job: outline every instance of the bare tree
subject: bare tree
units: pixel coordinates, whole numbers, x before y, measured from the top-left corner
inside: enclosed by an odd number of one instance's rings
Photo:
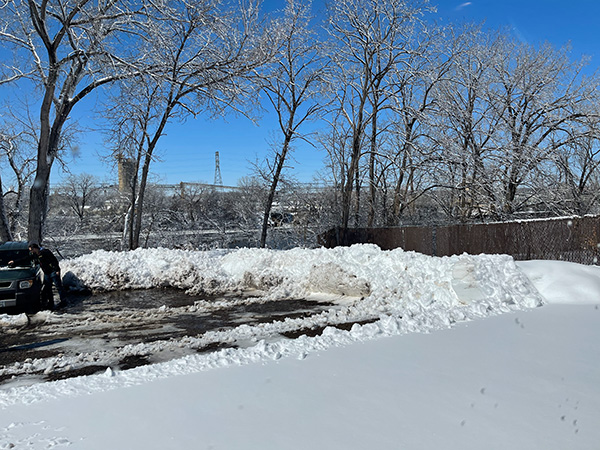
[[[0,239],[3,241],[12,241],[12,234],[9,227],[8,221],[5,210],[4,201],[4,195],[2,186],[1,173],[0,175]]]
[[[314,97],[323,74],[323,58],[320,51],[321,46],[314,33],[309,30],[311,2],[301,5],[295,0],[288,0],[284,19],[277,25],[281,31],[283,44],[274,66],[267,71],[262,88],[277,116],[282,139],[274,150],[273,161],[266,160],[269,167],[268,175],[270,187],[265,204],[260,242],[260,247],[265,248],[270,216],[277,189],[294,140],[302,138],[299,128],[322,109],[322,105],[316,102]]]
[[[5,123],[4,131],[0,132],[0,158],[4,159],[8,165],[11,171],[11,188],[7,191],[3,193],[3,202],[0,209],[0,215],[7,220],[6,224],[9,230],[8,234],[4,236],[11,238],[6,240],[10,240],[14,239],[18,228],[21,224],[21,218],[23,210],[23,199],[26,192],[26,186],[30,181],[34,172],[35,160],[33,153],[28,151],[29,145],[29,140],[27,134],[21,131],[17,132],[12,124]],[[10,207],[7,214],[4,197],[11,194]]]
[[[80,223],[84,222],[86,211],[92,205],[96,195],[101,188],[96,177],[92,175],[83,173],[79,175],[72,175],[67,178],[62,187],[60,193],[66,200],[69,206],[78,218]]]
[[[384,159],[382,181],[389,179],[393,187],[391,195],[391,208],[384,208],[388,225],[397,225],[406,208],[413,203],[428,190],[439,186],[439,181],[433,176],[436,158],[435,152],[431,150],[435,145],[432,130],[433,118],[440,110],[439,87],[448,82],[454,58],[459,57],[461,38],[453,36],[453,29],[447,28],[432,27],[419,40],[418,49],[406,58],[406,66],[392,72],[390,85],[393,89],[389,100],[393,114],[391,118],[389,152],[381,152]]]
[[[214,188],[205,185],[190,183],[185,183],[181,182],[177,193],[173,199],[173,214],[177,216],[177,222],[188,228],[197,226],[202,213],[206,197],[209,195],[209,191]]]
[[[150,29],[151,35],[148,51],[156,68],[152,75],[138,77],[127,82],[122,88],[110,114],[113,122],[113,138],[115,154],[128,158],[135,162],[135,175],[132,181],[129,214],[126,229],[128,240],[127,246],[131,249],[138,248],[142,224],[145,192],[151,163],[155,157],[156,148],[169,122],[174,119],[182,119],[191,114],[211,113],[220,114],[224,109],[232,107],[248,92],[248,82],[255,74],[256,69],[269,60],[273,51],[272,39],[276,37],[265,31],[256,4],[249,4],[228,8],[219,0],[197,3],[182,0],[161,5],[156,26]]]
[[[21,76],[26,76],[42,94],[39,104],[39,133],[37,145],[37,165],[35,179],[30,192],[30,200],[28,234],[31,240],[41,241],[47,209],[50,173],[60,148],[65,126],[76,105],[98,88],[119,79],[128,77],[139,72],[138,66],[145,58],[135,51],[142,47],[136,44],[140,35],[141,22],[135,18],[143,14],[145,7],[143,3],[127,0],[93,1],[88,0],[64,1],[6,0],[0,20],[0,41],[13,48],[21,66],[15,66],[4,62],[3,69],[7,80],[14,80]]]
[[[349,131],[344,127],[345,121],[338,116],[334,115],[328,122],[327,129],[318,133],[316,139],[320,148],[323,149],[326,155],[324,162],[325,166],[322,176],[324,183],[332,186],[333,190],[333,201],[330,206],[333,206],[328,212],[337,218],[334,223],[339,226],[339,217],[341,217],[341,196],[342,188],[345,184],[349,148]]]
[[[564,147],[582,143],[586,133],[581,123],[593,116],[589,105],[594,103],[597,95],[597,81],[594,77],[586,78],[582,76],[583,62],[571,62],[567,48],[558,50],[546,43],[538,48],[518,42],[502,30],[494,33],[484,33],[476,28],[464,35],[459,50],[453,60],[449,79],[436,88],[440,109],[438,114],[434,116],[436,131],[434,135],[439,157],[446,171],[440,176],[451,190],[443,204],[449,215],[462,221],[490,217],[499,220],[510,217],[516,212],[531,208],[534,202],[549,201],[549,195],[544,195],[552,186],[551,160],[556,162]]]
[[[354,185],[358,178],[359,165],[366,137],[366,130],[369,123],[374,123],[371,133],[371,152],[376,151],[377,118],[382,106],[382,90],[391,71],[404,64],[404,60],[413,50],[415,29],[421,24],[421,16],[428,10],[427,1],[381,0],[338,0],[330,7],[328,25],[330,33],[335,43],[331,56],[333,76],[331,80],[332,92],[340,116],[345,118],[350,128],[351,149],[342,194],[342,213],[341,224],[344,231],[348,226]]]
[[[436,87],[438,109],[433,119],[436,131],[434,136],[439,159],[444,169],[438,172],[438,178],[450,189],[449,194],[442,206],[448,215],[461,221],[467,221],[476,213],[494,213],[496,204],[497,188],[494,184],[493,167],[494,161],[490,156],[496,142],[497,131],[500,119],[498,110],[489,100],[489,92],[493,77],[492,69],[498,57],[499,48],[497,35],[483,33],[479,28],[468,27],[457,35],[453,43],[455,50],[448,78]],[[484,211],[479,210],[483,205]]]
[[[558,200],[561,204],[567,203],[566,212],[582,215],[588,214],[600,198],[600,193],[598,189],[600,185],[600,119],[598,113],[592,113],[583,124],[574,127],[569,133],[572,137],[566,145],[562,146],[553,158],[559,172],[559,178],[554,180],[559,186],[565,184],[568,193],[566,198],[561,196]],[[590,105],[594,110],[598,105]]]
[[[562,146],[570,142],[572,137],[568,131],[574,123],[583,120],[587,114],[586,108],[588,100],[594,96],[597,84],[582,76],[583,63],[570,61],[568,48],[557,50],[548,43],[537,49],[525,44],[504,40],[502,52],[503,58],[494,66],[497,82],[490,98],[490,104],[499,109],[499,129],[503,146],[499,172],[502,176],[502,212],[509,215],[520,208],[520,204],[516,201],[517,189],[525,183],[532,172]]]

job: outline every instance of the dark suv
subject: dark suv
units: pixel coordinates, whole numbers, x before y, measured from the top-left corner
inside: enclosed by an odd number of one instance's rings
[[[10,268],[8,266],[8,261],[16,261],[26,257],[29,253],[27,242],[6,242],[0,245],[0,313],[20,313],[22,312],[33,313],[37,312],[41,306],[40,294],[43,280],[43,274],[39,266],[32,263],[27,265]]]

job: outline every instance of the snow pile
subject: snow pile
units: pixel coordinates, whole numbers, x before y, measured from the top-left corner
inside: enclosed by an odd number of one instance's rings
[[[199,251],[144,249],[124,253],[100,251],[61,263],[66,283],[95,290],[144,289],[158,287],[175,287],[196,294],[252,293],[253,297],[236,300],[242,302],[281,301],[297,298],[321,298],[337,302],[334,308],[309,317],[240,326],[175,340],[158,341],[112,348],[90,349],[73,356],[60,355],[56,357],[28,360],[26,369],[21,365],[0,370],[3,375],[49,372],[75,368],[91,362],[109,367],[124,356],[155,355],[160,352],[185,355],[178,360],[120,372],[108,371],[106,376],[67,383],[69,392],[85,392],[141,383],[146,380],[228,366],[292,356],[303,358],[310,353],[332,347],[412,332],[428,332],[449,327],[456,323],[539,306],[544,301],[529,279],[510,257],[500,255],[458,256],[438,258],[401,250],[384,251],[373,245],[356,245],[351,247],[331,249],[297,249],[285,251],[254,249]],[[0,405],[35,401],[56,394],[54,389],[41,384],[35,386],[10,388],[0,392]],[[62,322],[74,329],[78,326],[94,326],[94,317],[46,314],[44,320]],[[203,314],[220,307],[223,301],[202,300],[188,307],[190,312]],[[316,328],[325,329],[319,336],[284,339],[281,333]],[[189,354],[213,344],[237,346],[205,355]],[[0,316],[0,328],[17,327],[23,319]],[[152,314],[168,313],[167,307],[146,312]],[[348,332],[335,325],[354,324]]]
[[[341,306],[304,319],[294,319],[252,326],[243,325],[232,331],[207,333],[199,338],[191,337],[187,345],[200,347],[215,342],[257,341],[284,331],[392,317],[402,321],[403,329],[417,331],[445,328],[458,321],[470,320],[515,310],[535,307],[542,304],[542,298],[511,257],[499,255],[459,256],[438,258],[401,250],[383,251],[375,245],[357,245],[332,249],[296,249],[285,251],[250,249],[207,251],[194,251],[155,249],[141,249],[125,253],[100,251],[63,263],[63,269],[70,272],[83,286],[98,290],[136,289],[166,286],[184,289],[193,294],[229,294],[253,292],[253,301],[283,300],[293,298],[317,298],[336,299]],[[217,305],[208,301],[201,301],[192,307],[196,312],[209,311]]]
[[[546,302],[556,304],[598,304],[600,300],[600,266],[588,266],[562,261],[520,261],[517,265],[543,295]],[[563,279],[569,279],[568,283],[564,283]]]
[[[28,324],[28,319],[25,314],[15,315],[10,315],[2,314],[0,317],[0,328],[12,328],[23,327]]]
[[[95,290],[146,289],[156,287],[173,287],[186,290],[190,294],[204,294],[215,295],[257,291],[257,295],[268,299],[305,298],[317,294],[324,294],[359,297],[369,300],[369,306],[387,313],[391,310],[418,310],[441,304],[447,308],[463,305],[473,300],[469,294],[460,299],[457,293],[457,274],[453,272],[457,265],[461,267],[459,278],[463,284],[478,286],[482,294],[478,300],[478,309],[501,307],[506,303],[531,308],[540,304],[540,296],[509,256],[485,255],[436,258],[401,250],[383,251],[373,244],[331,249],[296,249],[285,251],[254,249],[195,251],[156,249],[140,249],[127,253],[99,251],[62,263],[64,273],[68,273],[66,283]]]
[[[438,258],[401,250],[383,251],[375,245],[356,245],[331,249],[297,249],[282,251],[263,249],[196,251],[157,249],[140,249],[126,253],[99,251],[63,263],[63,269],[82,286],[95,290],[138,289],[158,287],[175,287],[197,295],[252,294],[252,298],[241,302],[284,301],[288,299],[311,298],[335,301],[340,306],[307,318],[293,319],[251,326],[243,325],[233,330],[210,332],[198,337],[187,337],[185,346],[198,349],[213,343],[234,343],[239,346],[241,341],[255,343],[272,335],[295,330],[310,329],[331,325],[385,319],[379,327],[421,332],[450,327],[454,323],[542,305],[542,298],[511,257],[502,255],[456,256]],[[126,347],[125,351],[140,355],[150,351],[160,351],[173,346],[172,341]],[[198,301],[189,311],[195,313],[210,312],[221,305],[212,301]],[[389,317],[402,321],[400,325],[389,325]]]

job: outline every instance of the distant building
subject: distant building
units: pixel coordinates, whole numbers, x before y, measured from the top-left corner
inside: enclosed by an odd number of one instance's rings
[[[119,191],[122,192],[130,191],[132,186],[133,180],[136,173],[136,160],[122,157],[118,157],[118,181]]]

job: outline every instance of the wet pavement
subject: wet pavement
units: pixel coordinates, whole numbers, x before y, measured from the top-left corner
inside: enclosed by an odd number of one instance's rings
[[[200,337],[210,331],[224,331],[241,326],[282,321],[288,318],[305,318],[328,310],[335,306],[330,303],[298,299],[288,299],[277,301],[258,299],[249,296],[209,298],[192,296],[175,289],[152,289],[148,290],[112,292],[69,296],[69,307],[51,314],[44,312],[29,316],[19,315],[21,322],[8,328],[0,327],[0,384],[15,379],[14,367],[25,366],[34,359],[53,358],[94,351],[99,348],[114,349],[128,345],[180,339],[186,337]],[[91,362],[80,367],[44,373],[43,380],[52,380],[94,373],[103,370],[108,366]],[[150,355],[126,355],[118,363],[118,368],[122,370],[154,362],[158,359]],[[194,349],[195,352],[207,352],[233,346],[230,342],[212,342],[202,347]],[[2,369],[11,368],[8,372],[2,375]],[[167,360],[170,356],[161,355],[160,359]]]

